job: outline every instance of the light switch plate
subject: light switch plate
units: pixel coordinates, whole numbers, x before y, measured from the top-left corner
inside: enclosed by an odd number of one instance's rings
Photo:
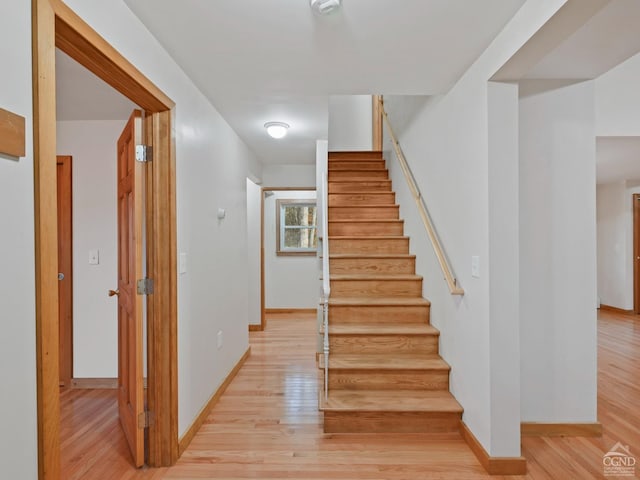
[[[183,274],[187,273],[187,253],[183,252],[179,254],[179,274]]]
[[[471,259],[471,273],[472,277],[476,278],[480,278],[480,260],[479,256],[472,256]]]
[[[99,263],[99,250],[95,249],[97,250],[90,250],[89,253],[89,264],[92,265],[98,265]]]
[[[222,348],[223,342],[223,334],[222,330],[219,330],[217,333],[217,348],[220,349]]]

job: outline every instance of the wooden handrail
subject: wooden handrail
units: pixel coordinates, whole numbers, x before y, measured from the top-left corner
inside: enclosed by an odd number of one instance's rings
[[[434,226],[427,209],[426,204],[404,155],[390,123],[382,98],[379,99],[380,111],[389,132],[395,153],[419,212],[444,276],[444,278],[452,295],[464,295],[464,291],[458,284],[451,267],[445,254]]]

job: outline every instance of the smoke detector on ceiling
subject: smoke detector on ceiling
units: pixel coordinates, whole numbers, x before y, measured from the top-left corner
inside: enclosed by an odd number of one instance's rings
[[[332,13],[340,8],[342,0],[310,0],[310,5],[313,12],[319,15],[327,15]]]

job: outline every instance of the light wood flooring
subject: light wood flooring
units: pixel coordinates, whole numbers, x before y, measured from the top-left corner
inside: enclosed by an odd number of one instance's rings
[[[528,475],[520,477],[489,477],[458,434],[323,434],[321,413],[317,409],[317,370],[314,355],[316,316],[270,315],[266,332],[251,332],[252,354],[176,466],[167,469],[135,470],[131,465],[118,423],[115,390],[105,391],[70,390],[62,394],[62,441],[63,479],[286,479],[478,479],[482,478],[547,479],[559,480],[602,478],[602,455],[618,441],[630,446],[631,453],[640,457],[640,322],[638,317],[601,312],[599,325],[599,418],[604,428],[603,438],[523,438],[523,455],[528,459]]]

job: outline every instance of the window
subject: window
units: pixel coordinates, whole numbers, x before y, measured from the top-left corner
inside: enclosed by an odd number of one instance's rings
[[[279,199],[276,203],[276,255],[316,255],[317,238],[316,223],[317,214],[316,211],[316,202],[312,199],[297,200],[289,199]]]

